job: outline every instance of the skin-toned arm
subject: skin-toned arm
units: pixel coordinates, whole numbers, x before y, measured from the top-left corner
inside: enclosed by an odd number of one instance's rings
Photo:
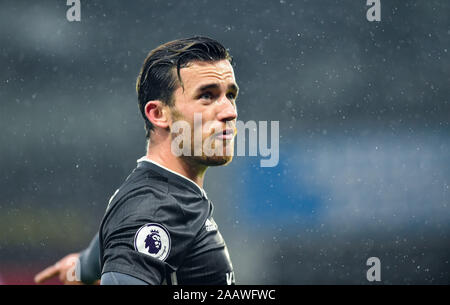
[[[57,262],[53,265],[48,267],[42,271],[37,274],[34,279],[35,283],[41,284],[50,279],[54,277],[58,277],[61,282],[66,285],[82,285],[83,283],[75,279],[75,267],[79,257],[79,253],[73,253],[66,256]]]
[[[53,265],[48,267],[36,275],[34,279],[37,284],[43,283],[49,279],[57,276],[62,283],[68,285],[99,284],[100,276],[99,242],[98,233],[97,233],[91,242],[88,248],[79,253],[73,253],[66,256]],[[79,267],[79,275],[81,279],[77,279],[76,274],[76,268]]]

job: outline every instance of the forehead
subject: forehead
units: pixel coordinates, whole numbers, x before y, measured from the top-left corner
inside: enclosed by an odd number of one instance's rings
[[[180,70],[180,74],[185,90],[194,89],[200,85],[203,85],[209,83],[225,83],[223,84],[235,83],[235,79],[234,72],[232,66],[228,60],[220,60],[222,61],[208,62],[196,61],[192,62],[186,67],[185,67]]]

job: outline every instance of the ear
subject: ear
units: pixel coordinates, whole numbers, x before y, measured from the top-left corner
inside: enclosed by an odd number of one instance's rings
[[[167,110],[167,106],[160,101],[158,100],[154,100],[152,101],[148,101],[144,108],[145,114],[147,118],[154,126],[159,127],[165,129],[169,127],[170,118],[169,115],[169,111]]]

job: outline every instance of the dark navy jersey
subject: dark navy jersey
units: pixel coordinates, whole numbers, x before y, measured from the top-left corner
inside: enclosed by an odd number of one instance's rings
[[[126,274],[142,280],[150,284],[188,284],[210,285],[234,284],[234,276],[233,269],[226,245],[213,218],[213,205],[201,188],[192,181],[153,162],[144,158],[139,160],[137,166],[113,196],[110,201],[100,227],[99,237],[100,241],[102,274],[109,272],[117,272]]]

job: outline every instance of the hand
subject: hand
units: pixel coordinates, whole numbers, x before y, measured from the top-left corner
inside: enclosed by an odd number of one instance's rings
[[[57,262],[53,265],[48,267],[39,273],[35,276],[34,280],[38,285],[53,277],[58,276],[61,282],[66,285],[82,285],[83,283],[77,280],[75,274],[76,266],[79,257],[79,253],[73,253],[66,256]]]

